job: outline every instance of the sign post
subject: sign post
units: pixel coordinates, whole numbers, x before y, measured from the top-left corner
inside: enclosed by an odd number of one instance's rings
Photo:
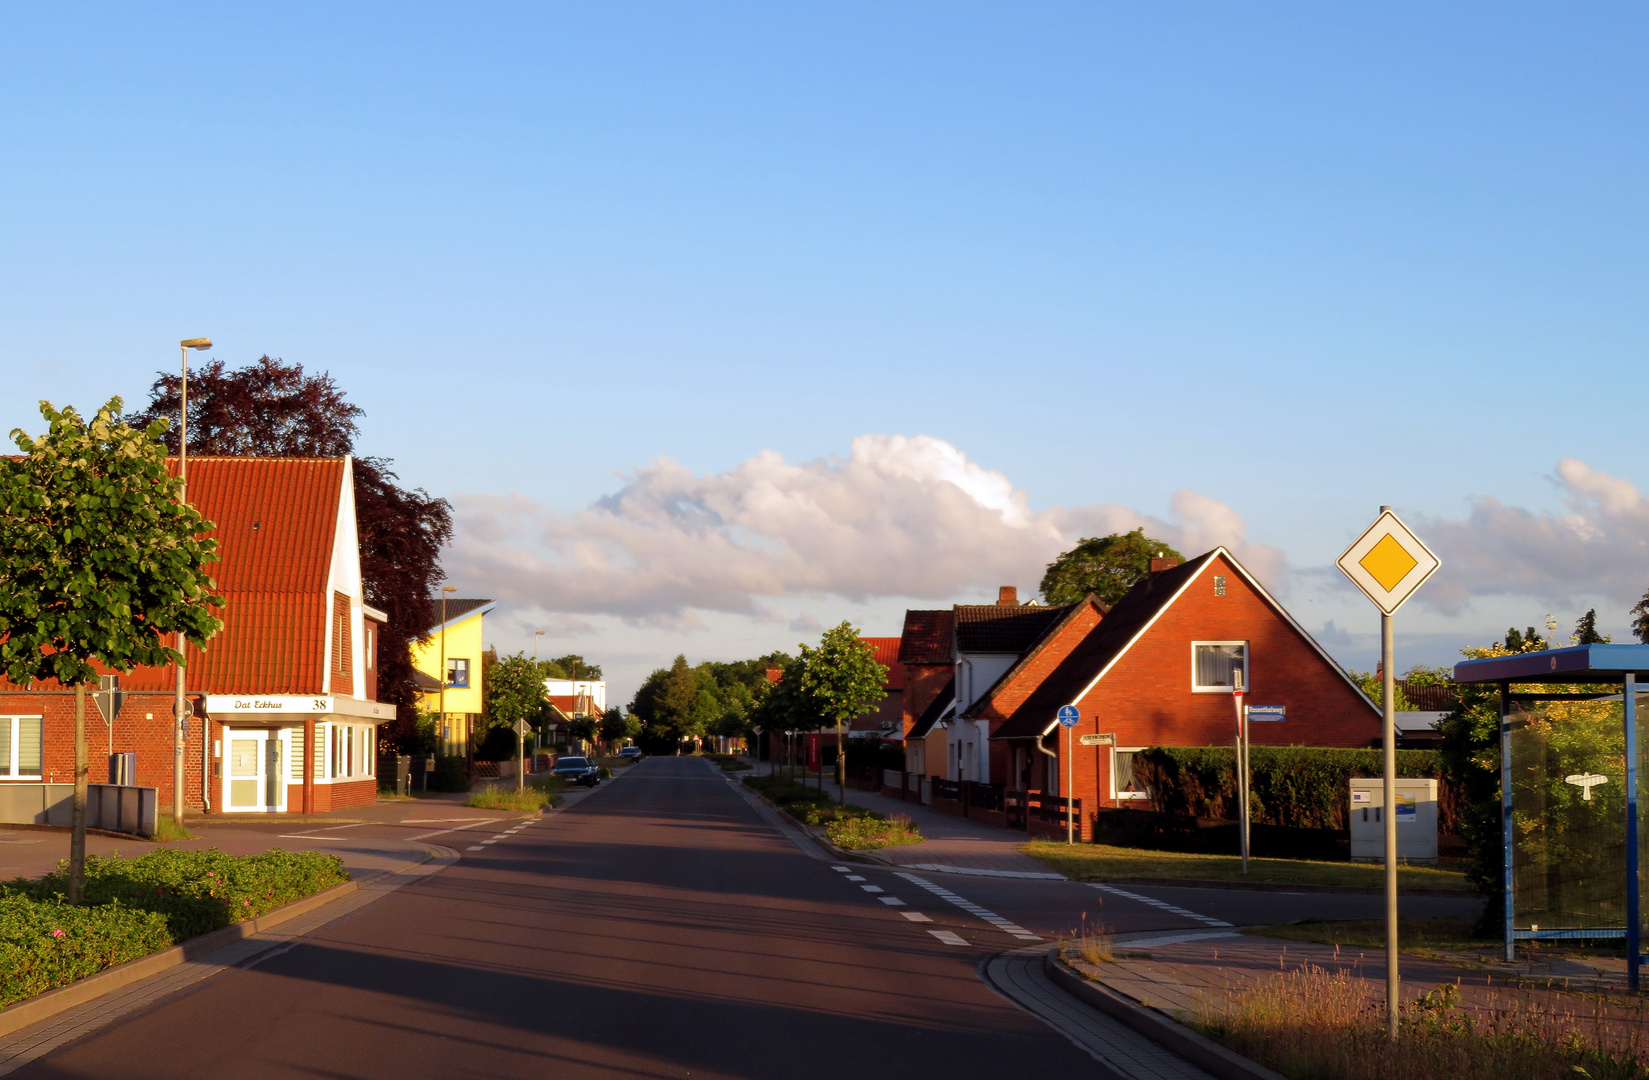
[[[1383,747],[1383,807],[1386,916],[1386,987],[1388,1038],[1395,1039],[1398,1033],[1399,989],[1397,895],[1397,850],[1395,782],[1395,678],[1393,617],[1396,611],[1441,564],[1434,554],[1398,519],[1389,506],[1382,506],[1375,522],[1337,559],[1337,565],[1381,611]]]
[[[1249,869],[1250,839],[1248,735],[1247,718],[1243,705],[1244,691],[1243,669],[1237,668],[1233,673],[1233,693],[1236,715],[1236,762],[1240,827],[1239,836],[1242,874],[1246,875]]]
[[[1080,721],[1080,710],[1074,705],[1064,705],[1057,712],[1058,722],[1066,731],[1067,782],[1065,814],[1067,821],[1067,844],[1074,844],[1074,746],[1073,741],[1074,729]]]
[[[518,719],[513,726],[513,729],[518,736],[518,765],[516,790],[521,791],[524,787],[525,765],[525,757],[524,750],[526,736],[532,732],[531,726],[523,719]]]

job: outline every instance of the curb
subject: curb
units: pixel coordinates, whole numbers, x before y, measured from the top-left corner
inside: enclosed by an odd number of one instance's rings
[[[1085,979],[1057,957],[1057,949],[1044,955],[1044,967],[1052,981],[1073,996],[1133,1029],[1222,1080],[1287,1080],[1279,1074],[1225,1048],[1155,1010],[1142,1005],[1102,984]]]
[[[51,990],[0,1009],[0,1036],[4,1036],[136,982],[267,930],[356,892],[361,883],[348,881],[311,896],[288,904],[262,915],[190,939],[164,950],[120,964],[62,987]]]
[[[1085,884],[1127,885],[1193,889],[1318,894],[1369,895],[1384,896],[1383,886],[1358,886],[1248,882],[1219,880],[1129,877],[1073,879]],[[1399,896],[1450,898],[1469,900],[1482,899],[1476,894],[1462,890],[1430,889],[1399,889]]]

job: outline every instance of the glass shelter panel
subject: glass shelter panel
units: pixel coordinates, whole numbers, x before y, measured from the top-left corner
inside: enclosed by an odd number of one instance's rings
[[[1510,718],[1513,854],[1513,926],[1518,931],[1623,930],[1626,918],[1626,818],[1624,709],[1620,693],[1609,699],[1561,701],[1512,701]],[[1649,693],[1637,695],[1640,856],[1649,838],[1643,824],[1643,724]]]

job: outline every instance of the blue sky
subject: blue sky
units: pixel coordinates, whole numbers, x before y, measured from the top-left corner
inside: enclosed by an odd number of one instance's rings
[[[0,14],[0,327],[0,429],[38,424],[33,401],[139,400],[181,336],[209,334],[232,365],[269,353],[331,371],[366,410],[362,451],[394,457],[403,479],[466,504],[453,579],[502,599],[497,645],[520,648],[538,626],[611,666],[621,699],[639,673],[681,650],[696,660],[794,644],[808,626],[845,617],[890,634],[904,605],[983,597],[999,577],[1032,589],[1049,543],[971,553],[978,568],[917,586],[920,535],[942,545],[963,525],[932,510],[954,479],[929,470],[910,491],[852,486],[862,501],[842,514],[888,574],[843,585],[830,569],[727,581],[728,602],[685,601],[662,585],[717,557],[681,539],[707,527],[748,551],[796,550],[786,524],[714,510],[733,488],[818,481],[748,466],[764,451],[842,481],[858,463],[884,479],[909,460],[860,436],[930,437],[1007,482],[1052,536],[1123,518],[1081,509],[1117,506],[1204,538],[1173,511],[1175,492],[1195,492],[1234,513],[1290,605],[1347,663],[1371,663],[1372,611],[1323,570],[1385,502],[1445,539],[1446,601],[1412,609],[1405,654],[1444,663],[1458,645],[1555,612],[1565,626],[1592,602],[1617,634],[1649,576],[1636,428],[1646,377],[1645,12],[1629,5],[943,5],[637,4],[13,7]],[[625,518],[623,493],[649,489],[670,529]],[[567,586],[589,564],[622,604]],[[532,512],[505,520],[472,509],[512,495]],[[658,486],[660,457],[698,480]]]

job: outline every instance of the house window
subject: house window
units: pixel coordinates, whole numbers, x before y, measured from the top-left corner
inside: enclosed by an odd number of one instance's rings
[[[333,607],[332,646],[332,671],[334,675],[348,676],[352,674],[351,653],[351,610],[349,598],[341,593],[335,593]]]
[[[1213,580],[1214,590],[1214,595],[1218,597],[1222,597],[1226,595],[1226,578],[1223,576],[1214,576]]]
[[[1235,687],[1235,673],[1241,671],[1245,688],[1251,687],[1247,668],[1246,641],[1210,641],[1192,643],[1193,677],[1193,692],[1232,692]]]
[[[42,775],[43,716],[0,716],[0,779],[40,779]]]
[[[369,671],[375,669],[376,625],[369,621],[364,624],[364,668]]]
[[[1135,774],[1134,765],[1136,756],[1144,747],[1129,748],[1113,747],[1111,758],[1111,798],[1117,801],[1140,801],[1149,800],[1150,792]]]
[[[447,687],[452,688],[469,688],[469,661],[465,658],[447,658]]]

